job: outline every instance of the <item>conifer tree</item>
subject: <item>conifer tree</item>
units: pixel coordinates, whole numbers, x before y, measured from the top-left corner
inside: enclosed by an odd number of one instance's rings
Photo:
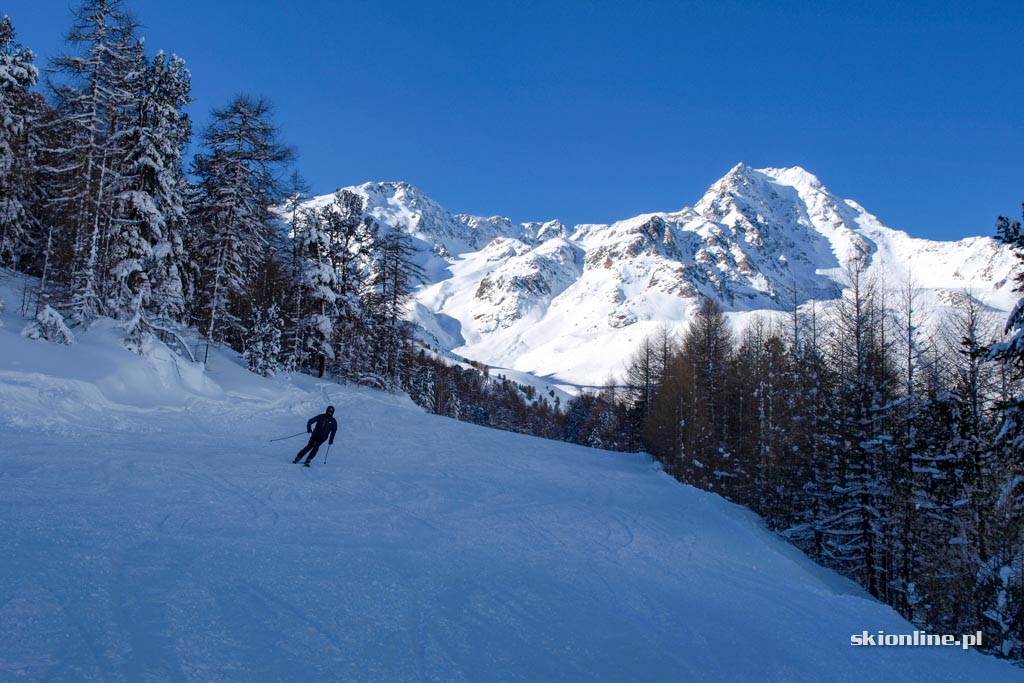
[[[335,358],[334,346],[338,299],[338,274],[331,259],[332,241],[330,226],[335,214],[329,206],[319,209],[305,209],[298,220],[299,227],[297,231],[302,241],[301,279],[298,288],[305,308],[308,312],[299,324],[299,335],[303,342],[299,357],[310,357],[315,358],[318,376],[323,377],[327,360]]]
[[[337,275],[337,291],[335,329],[338,341],[336,369],[341,376],[352,380],[371,375],[373,349],[371,344],[373,333],[370,329],[371,321],[369,311],[373,294],[371,280],[373,267],[377,262],[381,245],[379,238],[379,226],[371,219],[363,215],[363,199],[352,191],[342,190],[336,193],[330,206],[330,214],[325,216],[331,241],[328,254],[331,265]]]
[[[716,491],[734,492],[733,483],[728,480],[741,474],[737,470],[742,468],[733,457],[730,441],[731,425],[730,403],[733,377],[727,370],[733,354],[733,336],[721,306],[713,298],[703,298],[694,318],[683,338],[676,371],[682,371],[684,365],[694,382],[684,409],[683,439],[680,463],[685,481]]]
[[[30,339],[50,341],[65,345],[71,345],[75,343],[74,335],[66,324],[63,316],[56,310],[48,305],[44,305],[37,314],[34,321],[25,327],[22,332],[23,336]]]
[[[1024,660],[1024,455],[1024,331],[1024,297],[1021,297],[1006,322],[1004,332],[1006,339],[993,346],[992,356],[1002,362],[998,403],[1000,413],[996,422],[997,428],[993,442],[994,460],[1002,476],[993,479],[994,490],[993,523],[986,533],[986,551],[991,555],[981,566],[978,590],[985,630],[996,644],[996,651],[1005,656]],[[1020,260],[1024,261],[1024,234],[1020,222],[1002,216],[997,219],[997,236],[1004,243],[1010,245]],[[1015,291],[1024,292],[1024,269],[1015,276],[1017,284]]]
[[[407,307],[411,299],[414,286],[422,280],[422,270],[415,261],[416,248],[409,234],[402,225],[397,225],[380,240],[371,272],[366,308],[369,320],[373,354],[375,360],[371,375],[385,388],[392,390],[399,387],[407,369],[407,357],[412,333],[409,324],[405,321]]]
[[[24,270],[40,278],[36,293],[34,309],[37,314],[44,306],[67,300],[66,287],[73,257],[73,226],[77,224],[74,202],[67,200],[68,190],[76,182],[73,178],[77,165],[74,148],[68,143],[74,139],[75,125],[63,113],[42,102],[34,121],[35,166],[33,176],[36,187],[32,208],[37,235],[34,240],[34,249],[20,260]]]
[[[134,209],[144,234],[148,235],[150,246],[148,258],[144,266],[147,272],[151,291],[149,307],[157,316],[180,320],[184,314],[187,295],[187,273],[196,267],[186,263],[185,239],[187,232],[187,198],[190,188],[183,170],[183,153],[191,138],[191,121],[183,109],[190,101],[190,74],[181,58],[159,52],[145,69],[140,111],[141,119],[136,149],[128,158],[134,174],[134,185],[128,188],[127,205]]]
[[[213,342],[224,340],[238,341],[242,328],[240,321],[240,303],[259,268],[272,237],[274,217],[269,207],[281,197],[277,174],[280,167],[292,159],[293,152],[279,142],[277,130],[270,120],[270,105],[268,100],[239,96],[222,109],[213,110],[213,120],[202,134],[203,152],[196,157],[193,170],[199,181],[192,219],[200,234],[199,249],[206,257],[202,275],[202,321],[207,339]]]
[[[141,331],[141,313],[150,296],[150,282],[145,266],[151,255],[151,244],[159,236],[158,209],[150,196],[143,189],[144,138],[145,132],[143,96],[145,60],[141,42],[133,38],[130,44],[123,46],[124,71],[119,74],[123,90],[113,109],[108,152],[110,205],[107,231],[102,235],[101,268],[110,272],[101,274],[102,309],[106,314],[126,321],[128,339],[136,340]]]
[[[791,381],[794,389],[789,398],[793,419],[791,451],[791,457],[799,461],[788,488],[793,494],[790,499],[793,505],[791,525],[784,531],[785,535],[816,559],[824,560],[826,556],[826,533],[830,523],[829,516],[833,491],[837,444],[832,425],[837,407],[834,400],[838,386],[837,378],[828,364],[823,341],[825,331],[819,318],[817,303],[812,301],[804,313],[794,310],[789,343],[791,360]]]
[[[666,370],[672,358],[678,351],[679,342],[668,326],[662,326],[657,332],[644,338],[631,357],[626,372],[626,385],[628,389],[628,398],[632,405],[637,408],[644,419],[649,416],[656,391],[665,377]]]
[[[286,349],[284,364],[288,370],[295,370],[301,367],[305,357],[301,327],[304,313],[303,288],[301,284],[305,267],[305,247],[302,220],[302,205],[310,199],[310,187],[298,170],[293,170],[284,184],[283,191],[285,198],[283,205],[287,233],[282,240],[282,250],[286,252],[291,277],[290,300],[287,305],[283,307],[285,323],[283,343]]]
[[[265,310],[259,308],[255,311],[246,339],[246,345],[243,356],[250,370],[265,377],[272,377],[279,371],[280,367],[282,319],[276,304]]]
[[[887,476],[893,436],[888,432],[893,383],[891,349],[887,348],[885,338],[886,312],[877,286],[866,273],[866,260],[855,260],[847,269],[847,287],[834,310],[834,335],[829,348],[830,362],[836,370],[839,387],[837,399],[840,411],[834,426],[837,445],[831,470],[833,496],[823,529],[826,534],[826,557],[847,573],[856,577],[872,596],[881,597],[885,589],[884,566],[887,561],[883,526],[884,504],[888,497]]]
[[[1007,339],[994,347],[993,354],[1002,361],[1024,369],[1024,297],[1021,297],[1005,323],[1005,332]],[[1013,396],[1005,403],[1003,411],[1003,428],[999,438],[1017,451],[1024,451],[1024,396]],[[1020,260],[1024,262],[1024,232],[1019,221],[1000,216],[997,221],[997,238],[1012,248]],[[1024,292],[1024,269],[1015,275],[1016,284],[1015,291]]]
[[[0,18],[0,265],[15,264],[28,249],[34,238],[29,225],[35,222],[30,207],[35,197],[33,177],[38,143],[34,128],[37,113],[41,106],[40,99],[29,90],[38,80],[38,72],[32,51],[16,43],[13,26],[6,15]]]
[[[63,79],[52,88],[59,108],[71,125],[71,139],[64,141],[71,167],[65,177],[70,182],[54,200],[71,206],[70,291],[68,302],[73,322],[86,322],[103,313],[109,266],[107,250],[111,244],[112,211],[121,171],[119,167],[120,135],[129,123],[134,101],[136,80],[139,76],[139,42],[135,35],[136,25],[119,0],[86,0],[79,9],[67,40],[71,45],[80,49],[80,53],[61,57],[54,61],[55,72]]]
[[[732,450],[748,470],[746,476],[734,482],[733,487],[742,502],[750,505],[767,518],[772,526],[785,524],[787,498],[786,477],[793,455],[789,446],[791,438],[787,422],[787,357],[785,344],[775,329],[763,318],[759,317],[749,323],[745,329],[734,362],[736,381],[739,385],[736,411],[739,422]]]
[[[901,395],[893,410],[893,439],[888,474],[889,498],[885,534],[891,558],[886,583],[890,603],[907,618],[912,618],[915,605],[919,602],[917,587],[922,576],[919,545],[923,532],[921,518],[920,463],[928,457],[935,445],[935,425],[925,426],[924,421],[936,413],[928,410],[931,400],[941,398],[930,395],[923,381],[929,362],[936,355],[929,352],[927,341],[920,332],[924,323],[920,302],[920,293],[909,278],[901,290],[894,325],[899,348]],[[922,432],[922,427],[931,430],[931,434]]]

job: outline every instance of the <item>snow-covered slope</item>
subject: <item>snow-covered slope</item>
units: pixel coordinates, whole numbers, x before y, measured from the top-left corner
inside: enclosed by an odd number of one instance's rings
[[[1015,302],[1010,275],[1019,264],[1007,248],[989,238],[970,238],[955,243],[917,239],[887,227],[857,203],[836,197],[814,176],[800,168],[756,170],[740,164],[712,186],[694,206],[677,212],[647,214],[605,225],[579,225],[569,231],[560,222],[513,224],[508,218],[453,215],[415,188],[403,183],[378,183],[349,188],[365,197],[368,213],[385,225],[403,224],[419,238],[429,281],[420,289],[413,317],[448,350],[476,360],[574,384],[593,385],[621,372],[626,359],[641,339],[662,324],[681,327],[689,319],[699,296],[715,296],[740,323],[750,312],[787,309],[793,303],[834,298],[846,264],[863,255],[871,272],[896,289],[911,281],[924,292],[921,305],[946,306],[954,293],[967,289],[993,310],[1007,312]]]
[[[102,321],[68,348],[18,337],[17,295],[0,281],[0,295],[8,301],[0,337],[0,680],[496,680],[1010,681],[1021,677],[1008,663],[954,648],[854,648],[849,637],[862,632],[912,633],[910,624],[842,578],[811,563],[740,508],[671,480],[643,456],[604,452],[490,430],[427,415],[402,398],[296,376],[265,380],[248,373],[231,357],[214,352],[206,374],[155,344],[144,357],[120,349],[112,324]],[[305,420],[329,402],[337,406],[341,428],[333,449],[310,470],[290,464],[302,438],[269,444],[268,439],[303,431]]]

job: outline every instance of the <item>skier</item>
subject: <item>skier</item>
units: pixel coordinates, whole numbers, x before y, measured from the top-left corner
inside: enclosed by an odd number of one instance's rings
[[[304,464],[307,468],[316,455],[320,446],[329,438],[329,445],[333,444],[338,426],[333,416],[335,410],[334,406],[328,406],[324,414],[318,415],[310,419],[307,423],[307,432],[311,434],[311,438],[307,444],[297,455],[293,461],[293,465],[299,463],[303,456],[308,452],[308,456]]]

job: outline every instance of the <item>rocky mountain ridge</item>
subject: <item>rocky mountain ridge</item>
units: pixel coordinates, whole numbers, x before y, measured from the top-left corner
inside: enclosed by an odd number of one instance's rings
[[[800,167],[756,169],[740,164],[713,184],[694,205],[674,212],[655,212],[607,224],[582,224],[570,229],[558,221],[515,224],[508,218],[453,214],[408,183],[372,183],[346,188],[364,197],[365,213],[384,226],[402,226],[415,235],[428,281],[418,290],[411,316],[437,345],[458,355],[572,384],[593,385],[619,373],[636,343],[659,325],[684,326],[701,296],[715,297],[738,323],[759,311],[779,311],[837,297],[845,266],[853,259],[867,259],[869,272],[895,288],[911,281],[924,292],[926,305],[943,306],[965,289],[994,311],[1005,313],[1016,303],[1012,275],[1020,265],[1010,250],[992,238],[979,237],[950,242],[919,239],[887,227],[856,202],[835,196],[813,175]],[[311,200],[311,204],[328,203],[330,195]]]

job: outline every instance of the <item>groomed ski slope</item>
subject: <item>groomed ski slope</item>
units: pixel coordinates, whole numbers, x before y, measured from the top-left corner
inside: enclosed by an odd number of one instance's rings
[[[1009,681],[1024,678],[1019,668],[976,653],[944,648],[853,648],[849,637],[864,630],[911,634],[913,627],[844,579],[811,563],[760,525],[752,513],[669,479],[644,456],[608,453],[480,428],[426,414],[403,398],[294,376],[267,381],[248,373],[226,354],[214,354],[205,377],[158,345],[144,358],[119,349],[111,323],[102,321],[70,348],[24,340],[9,300],[0,347],[0,680],[218,681],[222,680],[473,681],[528,680]],[[290,463],[303,439],[268,444],[268,439],[296,432],[329,402],[337,407],[341,431],[325,465],[321,456],[310,470]]]

